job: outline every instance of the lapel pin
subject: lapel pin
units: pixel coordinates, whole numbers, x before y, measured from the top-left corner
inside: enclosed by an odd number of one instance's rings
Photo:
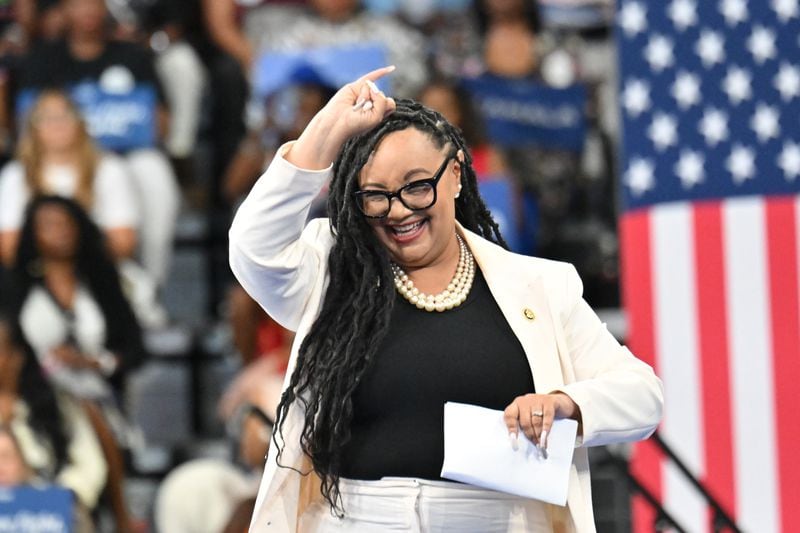
[[[535,320],[536,316],[534,312],[534,311],[529,308],[525,308],[523,311],[525,318],[532,321]]]

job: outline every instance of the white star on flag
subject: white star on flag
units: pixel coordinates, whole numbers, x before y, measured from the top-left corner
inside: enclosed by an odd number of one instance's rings
[[[648,129],[648,135],[654,144],[657,150],[662,151],[671,146],[675,145],[677,140],[677,121],[671,116],[664,113],[657,113],[654,117]]]
[[[628,2],[622,6],[618,16],[619,24],[628,37],[632,37],[642,32],[647,29],[647,25],[646,10],[640,2]]]
[[[769,29],[759,25],[754,27],[750,36],[747,41],[747,46],[749,50],[758,64],[763,64],[766,60],[775,58],[776,53],[775,38],[775,33]]]
[[[748,13],[746,0],[721,0],[719,3],[719,11],[724,17],[728,26],[735,26],[739,23],[744,22],[748,17]]]
[[[675,166],[675,172],[680,179],[684,188],[689,189],[700,183],[704,180],[704,165],[705,161],[703,155],[699,152],[688,150],[684,150],[681,154],[679,159]]]
[[[644,51],[645,58],[649,63],[652,70],[659,72],[673,65],[674,61],[673,48],[673,44],[671,40],[662,35],[656,34],[651,37]]]
[[[737,144],[733,148],[729,156],[726,161],[726,168],[731,174],[735,183],[740,184],[749,179],[753,178],[755,174],[755,154],[754,149]]]
[[[790,19],[798,16],[799,7],[798,4],[798,0],[772,0],[771,5],[773,9],[784,24]]]
[[[709,108],[704,111],[704,114],[700,122],[699,130],[705,138],[706,142],[709,146],[713,147],[728,137],[728,118],[726,114],[719,109]]]
[[[778,165],[782,170],[787,181],[792,181],[800,175],[800,144],[790,141],[785,142],[781,153],[778,160]]]
[[[649,160],[641,158],[636,158],[632,160],[625,177],[625,183],[631,190],[634,195],[639,196],[653,188],[655,182],[654,173],[654,164]]]
[[[649,85],[645,82],[635,79],[631,79],[626,82],[622,97],[623,104],[628,114],[634,117],[638,117],[642,113],[648,110],[651,104],[649,93]]]
[[[671,93],[681,108],[685,110],[696,104],[700,101],[700,80],[698,76],[689,72],[682,71],[677,74],[675,82],[673,83]]]
[[[777,138],[780,132],[779,119],[779,115],[775,107],[769,106],[763,103],[759,103],[754,114],[751,118],[750,125],[757,135],[760,142],[764,143],[773,138]]]
[[[723,81],[723,90],[727,93],[728,97],[732,104],[737,105],[743,101],[748,99],[752,96],[751,81],[751,77],[748,71],[739,67],[733,66],[728,71]]]
[[[696,24],[697,20],[696,3],[692,0],[673,0],[668,9],[669,15],[676,27],[681,31],[687,30],[687,28]]]
[[[718,63],[722,63],[725,57],[724,40],[720,33],[706,29],[705,28],[696,44],[695,51],[700,56],[705,67],[709,68]]]
[[[780,65],[780,69],[774,80],[774,85],[781,94],[783,100],[788,101],[795,97],[800,96],[800,67],[784,62]]]

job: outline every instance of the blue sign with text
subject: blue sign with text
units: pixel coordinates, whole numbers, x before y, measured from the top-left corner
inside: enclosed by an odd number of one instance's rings
[[[586,92],[583,86],[578,85],[562,89],[553,88],[530,80],[515,80],[486,75],[481,77],[462,80],[463,85],[473,97],[478,111],[485,121],[490,140],[502,146],[533,145],[578,151],[582,149],[585,137],[585,118]]]
[[[122,152],[139,148],[148,148],[156,145],[157,129],[157,92],[151,84],[138,84],[126,92],[110,92],[103,89],[97,82],[86,81],[70,87],[68,92],[80,109],[91,135],[102,148],[113,151]],[[39,93],[34,90],[25,90],[19,96],[17,106],[17,117],[23,117],[33,104]]]
[[[74,505],[73,495],[69,490],[57,487],[36,488],[35,487],[0,488],[0,533],[71,533],[73,529]]]

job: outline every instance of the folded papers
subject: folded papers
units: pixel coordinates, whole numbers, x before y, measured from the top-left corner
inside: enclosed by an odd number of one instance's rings
[[[503,419],[503,412],[467,404],[447,402],[444,409],[444,428],[445,450],[441,477],[489,489],[535,499],[562,506],[566,505],[570,471],[578,426],[576,421],[569,419],[555,420],[547,439],[547,450],[546,457],[523,433],[519,433],[517,450],[512,447],[507,427]]]

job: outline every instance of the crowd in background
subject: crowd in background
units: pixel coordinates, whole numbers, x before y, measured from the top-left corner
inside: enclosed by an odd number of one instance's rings
[[[272,72],[264,69],[263,57],[358,44],[378,45],[397,68],[388,91],[393,96],[415,98],[438,111],[465,133],[481,183],[507,190],[506,227],[519,236],[515,245],[525,252],[574,262],[586,282],[587,299],[596,307],[618,306],[617,269],[615,145],[618,133],[611,1],[593,0],[0,0],[0,394],[0,485],[50,483],[69,489],[75,497],[77,531],[94,531],[105,512],[115,531],[144,531],[149,526],[131,518],[124,496],[127,455],[143,438],[124,408],[127,377],[148,358],[142,334],[167,327],[171,321],[161,299],[170,276],[177,223],[182,212],[201,213],[207,228],[201,244],[209,259],[207,320],[227,324],[241,369],[219,402],[219,416],[225,420],[237,448],[227,461],[199,458],[179,466],[167,476],[154,503],[150,531],[246,531],[292,336],[272,323],[228,274],[226,232],[233,212],[281,144],[295,138],[336,89],[324,76],[283,78],[266,94],[255,86]],[[503,80],[525,80],[556,89],[579,85],[585,88],[585,129],[579,150],[532,143],[510,145],[493,138],[464,81],[488,76]],[[124,113],[146,122],[121,136],[118,122]],[[116,106],[84,112],[99,90]],[[114,98],[135,93],[130,109]],[[318,199],[313,216],[324,216],[324,198]]]

